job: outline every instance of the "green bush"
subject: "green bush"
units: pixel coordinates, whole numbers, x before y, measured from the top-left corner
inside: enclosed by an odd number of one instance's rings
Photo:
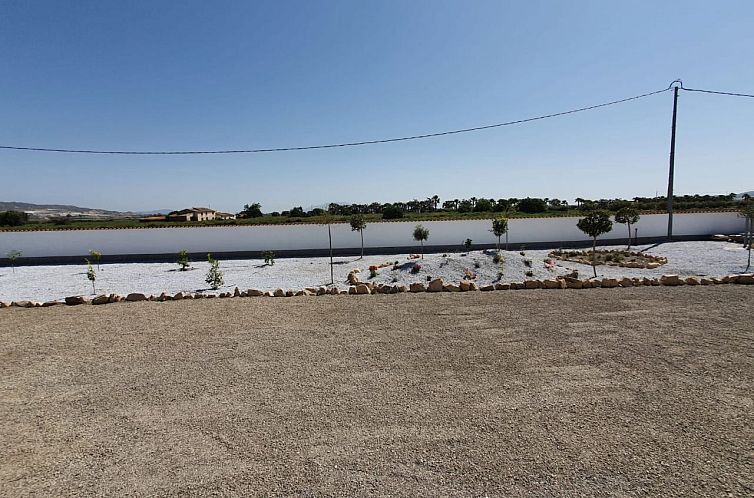
[[[383,219],[396,219],[403,218],[404,214],[400,207],[393,205],[386,205],[382,211],[382,215]]]

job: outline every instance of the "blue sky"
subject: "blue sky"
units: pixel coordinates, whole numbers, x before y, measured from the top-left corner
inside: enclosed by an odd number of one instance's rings
[[[390,137],[488,124],[570,109],[656,90],[681,77],[687,86],[754,93],[754,4],[750,1],[530,1],[265,1],[1,1],[0,8],[0,145],[139,150],[283,147]],[[438,195],[442,198],[547,196],[567,199],[662,194],[666,187],[672,96],[670,92],[606,109],[517,126],[427,140],[344,149],[230,156],[91,156],[0,150],[0,200],[70,204],[122,210],[143,210],[203,205],[233,212],[256,200],[268,211],[335,202],[392,201]],[[680,95],[676,182],[676,193],[719,193],[754,189],[754,99],[684,93]]]

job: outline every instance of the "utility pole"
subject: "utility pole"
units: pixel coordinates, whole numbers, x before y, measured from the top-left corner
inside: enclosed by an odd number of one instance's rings
[[[668,189],[667,196],[668,227],[667,236],[668,241],[672,241],[673,215],[673,198],[674,176],[675,145],[676,133],[677,106],[679,85],[677,84],[674,88],[674,97],[672,121],[671,142],[670,148],[669,167]]]

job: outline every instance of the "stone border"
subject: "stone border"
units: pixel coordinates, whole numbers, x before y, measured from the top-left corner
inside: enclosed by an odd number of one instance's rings
[[[668,274],[658,278],[638,277],[582,279],[567,277],[539,280],[527,280],[520,282],[490,284],[482,286],[473,281],[463,280],[458,283],[444,283],[442,279],[435,279],[426,284],[422,283],[404,284],[387,284],[357,283],[345,289],[334,287],[309,287],[299,290],[286,290],[279,288],[274,291],[264,291],[251,289],[241,292],[237,286],[234,291],[217,294],[187,293],[179,292],[174,295],[163,293],[158,296],[139,293],[132,293],[125,296],[114,294],[101,294],[93,298],[81,296],[71,296],[61,300],[42,302],[25,300],[9,302],[0,301],[0,308],[18,307],[23,308],[33,308],[66,305],[72,306],[85,304],[98,305],[123,302],[155,301],[159,302],[192,299],[228,298],[239,297],[284,297],[338,295],[394,294],[400,293],[492,291],[530,289],[574,289],[655,286],[684,286],[731,284],[754,285],[754,274],[742,274],[719,277],[681,277],[677,275]]]

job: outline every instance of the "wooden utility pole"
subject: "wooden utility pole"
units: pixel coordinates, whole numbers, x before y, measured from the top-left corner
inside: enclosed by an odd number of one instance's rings
[[[671,139],[669,165],[669,173],[667,197],[668,226],[667,237],[668,241],[672,241],[673,215],[673,199],[674,177],[675,144],[676,136],[676,130],[677,108],[679,84],[674,87],[674,99],[672,121]]]

